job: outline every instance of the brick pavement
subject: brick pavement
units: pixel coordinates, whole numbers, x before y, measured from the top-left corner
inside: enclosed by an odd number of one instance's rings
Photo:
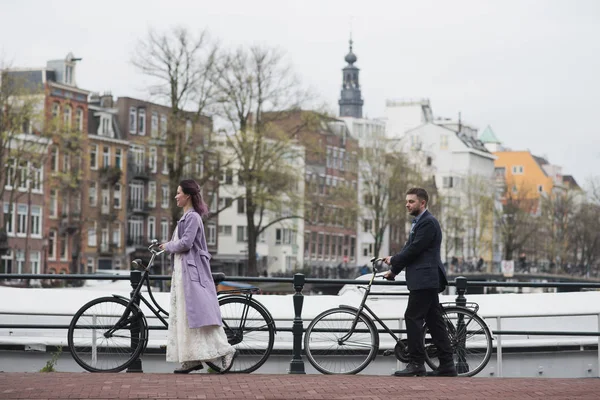
[[[283,399],[287,400],[304,399],[323,399],[327,400],[348,399],[378,400],[397,399],[593,399],[600,399],[600,379],[595,378],[575,379],[526,378],[401,378],[382,376],[356,375],[346,376],[306,375],[267,375],[263,374],[241,375],[192,374],[183,376],[171,374],[147,374],[33,373],[0,373],[0,399],[224,399]]]

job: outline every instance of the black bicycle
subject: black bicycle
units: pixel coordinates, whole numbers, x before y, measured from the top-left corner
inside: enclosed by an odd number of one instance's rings
[[[149,275],[156,256],[163,253],[158,247],[158,241],[154,240],[148,248],[151,253],[149,264],[144,268],[141,260],[134,260],[132,267],[143,271],[140,281],[131,294],[131,298],[115,295],[94,299],[79,309],[71,321],[68,332],[68,346],[75,361],[86,370],[92,372],[118,372],[127,368],[144,353],[149,339],[149,328],[147,320],[140,305],[140,300],[150,310],[164,326],[168,327],[168,314],[157,302],[152,294]],[[223,326],[230,344],[236,348],[237,355],[233,364],[226,372],[213,363],[207,363],[214,371],[221,372],[251,373],[264,364],[272,351],[276,329],[274,320],[268,310],[251,296],[261,291],[257,288],[218,291]],[[215,286],[226,279],[224,273],[212,273]],[[145,298],[141,291],[145,283],[152,303]]]
[[[410,361],[406,340],[401,340],[369,307],[366,303],[373,282],[381,265],[382,259],[371,259],[373,274],[367,286],[359,288],[366,290],[358,308],[346,305],[324,311],[311,321],[305,332],[304,343],[305,354],[315,369],[325,374],[356,374],[368,366],[377,356],[379,349],[379,331],[374,321],[393,338],[396,344],[393,350],[384,350],[383,355],[394,355],[400,361],[406,363]],[[489,361],[492,353],[492,336],[486,324],[477,314],[479,306],[475,303],[467,303],[464,307],[453,303],[442,303],[443,315],[450,339],[459,376],[473,376],[480,372]],[[426,351],[426,362],[433,371],[438,368],[437,349],[431,338],[425,325],[423,339]]]

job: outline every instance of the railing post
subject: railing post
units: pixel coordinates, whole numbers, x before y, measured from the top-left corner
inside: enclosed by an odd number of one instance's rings
[[[294,275],[293,282],[295,293],[293,297],[294,309],[295,316],[294,317],[292,332],[293,332],[293,357],[290,364],[289,374],[305,374],[304,362],[302,358],[302,348],[303,326],[302,316],[301,318],[303,303],[303,296],[302,292],[305,281],[305,276],[298,273]]]
[[[460,276],[455,279],[456,287],[457,291],[456,304],[463,307],[466,305],[466,299],[465,295],[467,290],[467,278],[463,277],[464,276]]]
[[[138,324],[133,324],[130,329],[131,335],[131,352],[135,351],[139,342],[141,333],[138,328]],[[132,297],[141,279],[141,271],[134,270],[130,272],[130,282],[132,289],[130,296]],[[138,357],[127,369],[127,373],[133,372],[142,373],[142,360]],[[134,302],[138,307],[140,303],[139,298],[134,301]]]
[[[457,291],[456,304],[463,307],[466,306],[466,299],[465,294],[467,290],[467,278],[460,276],[455,279]],[[458,314],[457,326],[456,327],[457,335],[459,335],[460,344],[459,348],[463,349],[466,345],[466,328],[463,315]],[[469,372],[469,366],[465,356],[465,351],[460,351],[457,355],[457,361],[456,366],[458,374]]]

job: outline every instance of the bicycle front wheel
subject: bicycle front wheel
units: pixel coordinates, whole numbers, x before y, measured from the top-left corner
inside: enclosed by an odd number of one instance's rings
[[[304,343],[305,354],[313,367],[324,374],[355,374],[363,370],[376,356],[379,345],[379,338],[378,333],[372,321],[363,314],[356,314],[356,310],[341,308],[336,308],[325,311],[316,317],[309,325],[305,332]],[[353,324],[356,319],[356,327],[352,329]]]
[[[459,307],[445,307],[443,311],[442,315],[445,322],[453,353],[454,360],[457,370],[459,376],[467,377],[474,376],[480,372],[486,366],[490,359],[493,349],[491,332],[483,320],[475,313],[467,308]],[[432,343],[428,328],[425,334],[426,363],[433,369],[437,369],[439,362],[437,358],[438,354],[436,346]]]
[[[137,309],[127,309],[128,301],[110,296],[91,300],[76,312],[70,324],[68,332],[68,346],[75,361],[84,369],[91,372],[118,372],[124,370],[137,359],[143,350],[147,339],[147,328],[143,314]],[[116,324],[121,321],[117,330]]]
[[[222,297],[219,302],[223,325],[229,343],[236,348],[237,354],[232,366],[227,372],[232,373],[250,373],[261,367],[267,360],[273,349],[275,330],[275,324],[272,318],[266,311],[262,305],[256,301],[242,296]],[[208,365],[217,372],[222,372],[219,366],[209,362]]]

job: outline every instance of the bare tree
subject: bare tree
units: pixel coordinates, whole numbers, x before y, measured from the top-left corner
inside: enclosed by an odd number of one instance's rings
[[[565,263],[568,256],[568,251],[571,246],[569,231],[578,208],[575,197],[576,195],[573,190],[566,190],[556,189],[541,197],[541,226],[543,235],[545,239],[545,244],[544,248],[546,258],[551,261],[557,261],[557,269],[559,263]]]
[[[539,196],[535,195],[531,187],[525,184],[518,185],[512,182],[507,183],[502,202],[502,209],[496,216],[500,230],[500,234],[503,246],[503,260],[513,260],[514,253],[526,247],[528,239],[533,235],[537,233],[539,224],[537,215],[539,211]]]
[[[305,124],[301,113],[296,112],[306,97],[285,59],[283,53],[273,48],[252,47],[235,49],[219,59],[217,67],[217,77],[215,81],[219,95],[219,113],[230,125],[229,133],[226,137],[227,146],[231,149],[243,190],[247,223],[248,253],[248,275],[252,276],[257,274],[256,248],[258,236],[268,227],[283,220],[294,218],[303,218],[303,215],[291,215],[284,213],[266,223],[267,213],[281,209],[282,193],[284,198],[291,199],[295,195],[284,182],[296,182],[304,177],[298,175],[298,169],[290,168],[300,156],[297,146],[293,145],[296,136]]]
[[[218,98],[214,75],[219,52],[219,45],[210,39],[207,31],[200,31],[196,36],[186,28],[176,27],[167,32],[158,32],[151,29],[145,38],[139,40],[131,62],[140,72],[151,77],[155,82],[150,88],[150,93],[166,103],[170,108],[168,127],[164,145],[167,151],[170,188],[173,196],[179,183],[193,163],[203,163],[204,175],[197,178],[201,187],[208,183],[214,184],[219,172],[218,154],[206,148],[212,128],[212,120],[206,116],[214,107]],[[171,202],[172,225],[178,220],[180,212],[175,203]],[[192,122],[196,129],[191,130],[188,121]],[[202,138],[197,135],[199,131],[203,133]]]
[[[13,214],[15,202],[21,197],[29,194],[30,199],[32,186],[41,185],[41,172],[46,158],[48,146],[50,142],[48,133],[43,129],[43,87],[34,85],[22,74],[9,68],[0,59],[0,167],[0,201],[9,209],[9,215]],[[0,215],[0,239],[2,248],[7,249],[6,223],[3,211]],[[16,190],[18,188],[27,190]]]
[[[467,253],[474,257],[480,257],[485,253],[490,251],[492,245],[493,213],[493,184],[491,177],[487,177],[480,175],[473,174],[467,176],[463,181],[462,190],[465,201],[464,218],[466,245]]]

